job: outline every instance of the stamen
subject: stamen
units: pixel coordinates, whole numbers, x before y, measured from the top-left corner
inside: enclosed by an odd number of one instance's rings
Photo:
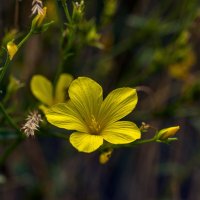
[[[98,135],[100,133],[100,129],[101,129],[100,125],[96,120],[93,114],[91,117],[91,121],[89,127],[90,130],[92,135]]]

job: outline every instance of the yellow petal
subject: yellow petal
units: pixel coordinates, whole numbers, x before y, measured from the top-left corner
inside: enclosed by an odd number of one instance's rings
[[[132,142],[141,137],[141,134],[139,128],[133,123],[129,121],[119,121],[114,123],[113,123],[109,125],[102,131],[101,135],[104,139],[110,143],[115,144],[124,144]]]
[[[49,106],[51,106],[53,103],[53,87],[50,81],[44,77],[40,75],[36,75],[32,78],[31,83],[31,90],[34,96],[43,103]]]
[[[66,101],[66,100],[68,96],[68,90],[67,90],[73,79],[73,77],[69,74],[61,74],[56,85],[55,94],[55,98],[54,102],[58,103],[62,103],[62,102]]]
[[[136,105],[138,100],[136,90],[131,88],[121,88],[113,90],[110,94],[109,92],[109,94],[103,102],[100,110],[98,119],[100,123],[104,126],[105,124],[110,123],[117,121],[121,119],[130,113],[134,109]]]
[[[101,136],[97,135],[92,135],[85,133],[75,132],[70,135],[70,142],[77,150],[81,152],[90,153],[98,149],[103,143],[103,138]]]
[[[79,77],[72,82],[69,88],[69,96],[71,100],[86,122],[90,122],[92,117],[96,116],[99,111],[99,109],[101,105],[103,99],[102,94],[103,92],[101,86],[97,83],[91,79],[86,77]]]
[[[66,102],[68,103],[60,103],[53,106],[45,112],[45,115],[48,121],[52,124],[60,128],[63,128],[69,130],[76,130],[82,132],[88,132],[88,130],[82,118],[79,113],[70,101]]]
[[[11,61],[12,59],[18,50],[18,49],[17,45],[13,42],[8,42],[7,45],[7,49],[9,56],[9,57]]]

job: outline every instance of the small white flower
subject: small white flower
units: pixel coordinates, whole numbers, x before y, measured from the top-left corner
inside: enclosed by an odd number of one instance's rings
[[[23,129],[23,131],[27,137],[32,136],[36,135],[35,134],[35,131],[37,131],[39,127],[39,124],[42,120],[41,116],[38,112],[37,109],[36,111],[30,112],[30,113],[26,119],[26,122],[21,129],[22,131]]]
[[[41,0],[32,0],[32,7],[31,12],[32,10],[32,15],[36,14],[40,14],[43,15],[44,13],[43,8],[43,4]]]

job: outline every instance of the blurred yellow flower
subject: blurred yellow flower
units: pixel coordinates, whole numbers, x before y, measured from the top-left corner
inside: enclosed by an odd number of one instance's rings
[[[162,140],[165,139],[170,138],[168,137],[173,137],[177,132],[180,128],[180,126],[174,126],[176,127],[171,127],[160,130],[158,134],[158,138]]]
[[[117,10],[118,6],[118,1],[116,0],[105,0],[103,1],[104,5],[104,8],[102,12],[102,16],[101,16],[103,24],[108,24],[110,21],[111,23],[111,21],[115,14]]]
[[[18,50],[18,49],[17,45],[13,42],[11,41],[7,43],[7,49],[10,60],[12,60],[14,56]]]
[[[57,8],[57,4],[56,6],[55,2],[51,1],[46,1],[47,8],[48,12],[48,17],[47,15],[48,19],[55,21],[53,22],[58,22],[59,20],[59,16]]]
[[[46,106],[51,106],[57,103],[65,102],[67,99],[67,90],[73,79],[73,77],[69,74],[68,74],[64,73],[66,74],[61,74],[57,82],[55,88],[55,92],[52,84],[48,79],[41,75],[34,75],[31,81],[31,90],[33,94],[43,105],[40,106],[40,109],[44,111],[44,113],[47,108]]]
[[[190,73],[192,67],[196,62],[196,56],[193,50],[189,49],[187,52],[187,53],[184,58],[184,59],[174,64],[171,64],[169,67],[169,74],[173,77],[178,79],[187,80],[188,76]]]
[[[103,101],[103,91],[101,86],[97,83],[91,79],[86,77],[79,77],[72,82],[69,88],[69,94],[70,100],[66,103],[62,103],[52,106],[45,114],[49,122],[57,127],[62,128],[69,130],[77,130],[70,135],[70,141],[73,146],[80,151],[88,153],[92,152],[96,150],[102,145],[104,140],[110,143],[115,144],[124,144],[132,142],[137,139],[141,138],[141,134],[139,129],[133,122],[127,121],[118,121],[130,113],[134,109],[136,105],[138,100],[136,90],[128,87],[124,88],[114,89]]]

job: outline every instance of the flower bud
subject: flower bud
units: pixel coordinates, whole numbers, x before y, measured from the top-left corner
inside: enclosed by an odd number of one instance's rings
[[[32,29],[38,28],[42,25],[42,21],[43,22],[46,15],[47,9],[47,7],[44,7],[43,10],[43,12],[36,15],[32,22]]]
[[[9,57],[11,61],[18,50],[18,48],[16,44],[13,42],[11,41],[7,43],[7,49],[9,56]]]
[[[176,127],[171,127],[163,129],[161,129],[158,133],[158,139],[163,140],[167,139],[174,136],[180,128],[180,126],[174,126]]]
[[[22,83],[17,79],[13,76],[11,75],[9,78],[9,83],[7,88],[7,92],[9,93],[13,93],[17,91],[19,89],[25,85]]]
[[[106,164],[109,160],[111,156],[113,150],[109,150],[100,154],[99,159],[100,164]]]
[[[76,2],[73,3],[73,7],[72,18],[74,22],[79,22],[83,19],[85,4],[84,6],[84,1],[82,0],[81,1],[80,3]]]

